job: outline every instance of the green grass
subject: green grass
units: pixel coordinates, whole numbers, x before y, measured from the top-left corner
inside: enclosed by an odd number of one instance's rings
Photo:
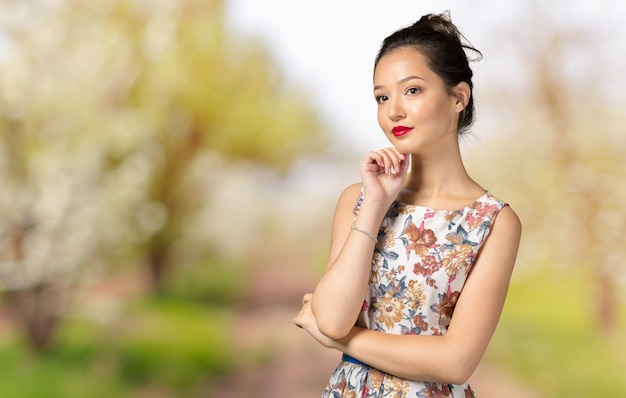
[[[216,378],[232,370],[235,366],[229,333],[230,314],[222,310],[187,308],[180,305],[156,304],[147,304],[127,314],[132,319],[114,327],[104,329],[81,320],[66,320],[52,348],[41,356],[31,352],[23,340],[15,339],[4,344],[0,350],[0,397],[60,397],[64,398],[83,397],[134,397],[147,387],[161,391],[169,392],[170,396],[197,396]]]
[[[116,379],[116,370],[110,366],[106,366],[105,351],[94,342],[77,340],[72,341],[72,336],[67,335],[67,329],[81,328],[77,325],[68,325],[58,344],[43,356],[38,355],[29,350],[28,346],[21,339],[14,339],[10,342],[5,343],[0,350],[0,389],[3,397],[12,398],[59,397],[76,398],[85,396],[94,397],[128,397],[129,387]]]
[[[581,270],[551,270],[515,281],[511,286],[502,318],[486,355],[486,360],[508,366],[522,379],[549,398],[588,396],[626,396],[626,382],[624,378],[626,343],[623,338],[626,328],[623,321],[610,333],[601,333],[595,317],[591,280]],[[620,315],[622,320],[625,312],[622,306]]]
[[[131,322],[118,332],[124,337],[113,340],[110,344],[117,350],[121,364],[121,375],[130,382],[141,384],[156,381],[165,386],[181,392],[189,392],[188,387],[192,390],[194,386],[199,385],[211,378],[225,374],[233,369],[234,363],[229,333],[230,316],[224,311],[190,307],[176,302],[156,302],[140,310]]]
[[[19,335],[11,336],[0,342],[0,398],[57,398],[132,398],[146,396],[158,390],[160,397],[203,397],[210,385],[219,377],[234,370],[237,363],[232,344],[232,306],[242,294],[242,285],[234,277],[240,270],[218,266],[208,266],[174,279],[171,289],[160,298],[145,297],[128,302],[122,316],[111,324],[101,325],[82,319],[67,317],[62,323],[53,345],[42,355],[33,353]],[[208,290],[217,285],[228,294]]]

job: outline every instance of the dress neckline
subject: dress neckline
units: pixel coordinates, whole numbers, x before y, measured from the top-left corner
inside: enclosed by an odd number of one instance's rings
[[[408,207],[416,209],[420,209],[431,210],[435,212],[447,212],[452,213],[459,212],[463,212],[469,209],[474,208],[477,203],[483,201],[484,198],[490,197],[490,192],[487,190],[485,190],[484,193],[469,204],[456,209],[444,209],[427,206],[421,205],[417,205],[397,200],[394,200],[393,204],[394,203],[399,206]]]

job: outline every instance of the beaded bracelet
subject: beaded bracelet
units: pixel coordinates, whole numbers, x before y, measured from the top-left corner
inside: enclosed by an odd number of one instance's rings
[[[355,226],[352,226],[351,229],[352,230],[359,232],[366,235],[367,236],[372,239],[375,243],[376,244],[378,243],[378,239],[373,235],[370,233]]]

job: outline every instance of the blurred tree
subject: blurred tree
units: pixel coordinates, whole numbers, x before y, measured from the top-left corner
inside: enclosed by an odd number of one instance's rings
[[[41,350],[46,347],[66,304],[69,292],[81,268],[98,263],[100,259],[94,257],[96,250],[106,239],[108,231],[104,201],[99,184],[104,171],[101,160],[106,147],[100,140],[104,136],[95,131],[92,125],[99,93],[97,79],[77,35],[69,35],[69,28],[52,8],[28,2],[4,2],[2,6],[2,52],[0,56],[0,163],[0,179],[2,183],[0,194],[0,283],[35,348]]]
[[[626,271],[626,247],[623,243],[626,213],[618,198],[626,194],[623,182],[626,177],[626,145],[621,137],[624,133],[620,108],[615,106],[618,93],[605,89],[613,85],[617,74],[606,67],[625,60],[613,58],[613,49],[603,45],[607,32],[592,23],[577,24],[571,21],[569,25],[560,24],[544,6],[534,2],[528,9],[527,21],[518,25],[525,28],[524,33],[514,30],[500,36],[504,48],[511,48],[510,43],[515,42],[516,57],[519,67],[509,86],[492,88],[491,95],[499,100],[492,107],[515,107],[501,113],[514,117],[501,120],[502,131],[495,139],[495,162],[508,166],[486,171],[494,184],[507,192],[504,196],[516,199],[524,226],[521,256],[530,263],[557,266],[565,272],[580,267],[586,270],[594,297],[589,298],[595,303],[596,321],[600,329],[609,330],[615,325],[619,291],[626,288],[618,276]]]
[[[149,157],[154,166],[151,173],[148,203],[163,208],[163,222],[150,233],[147,253],[155,288],[162,289],[165,270],[172,264],[172,248],[212,192],[220,187],[207,184],[207,175],[227,172],[228,168],[222,164],[239,159],[283,171],[302,156],[320,150],[323,145],[321,125],[303,95],[285,90],[277,70],[259,43],[239,43],[228,39],[223,24],[222,2],[190,1],[168,10],[169,26],[156,22],[146,28],[144,47],[135,53],[145,54],[144,68],[130,88],[125,106],[145,108],[154,132],[135,149]],[[136,21],[129,20],[129,27],[136,26]]]
[[[211,204],[211,195],[220,189],[212,175],[229,173],[229,164],[245,162],[283,173],[301,157],[314,154],[325,146],[322,126],[303,93],[290,91],[260,43],[230,37],[224,25],[223,0],[149,1],[95,1],[65,0],[57,2],[9,1],[0,5],[0,179],[2,186],[0,193],[0,287],[19,315],[35,347],[42,350],[48,344],[71,291],[72,284],[97,267],[109,267],[114,263],[144,257],[150,268],[155,291],[162,290],[167,268],[211,253],[211,242],[204,237],[184,240],[198,213]]]

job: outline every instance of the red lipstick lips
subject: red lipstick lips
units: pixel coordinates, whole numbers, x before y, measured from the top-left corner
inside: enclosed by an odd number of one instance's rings
[[[400,137],[406,134],[412,130],[412,128],[403,126],[397,126],[392,129],[392,133],[394,136],[395,137]]]

